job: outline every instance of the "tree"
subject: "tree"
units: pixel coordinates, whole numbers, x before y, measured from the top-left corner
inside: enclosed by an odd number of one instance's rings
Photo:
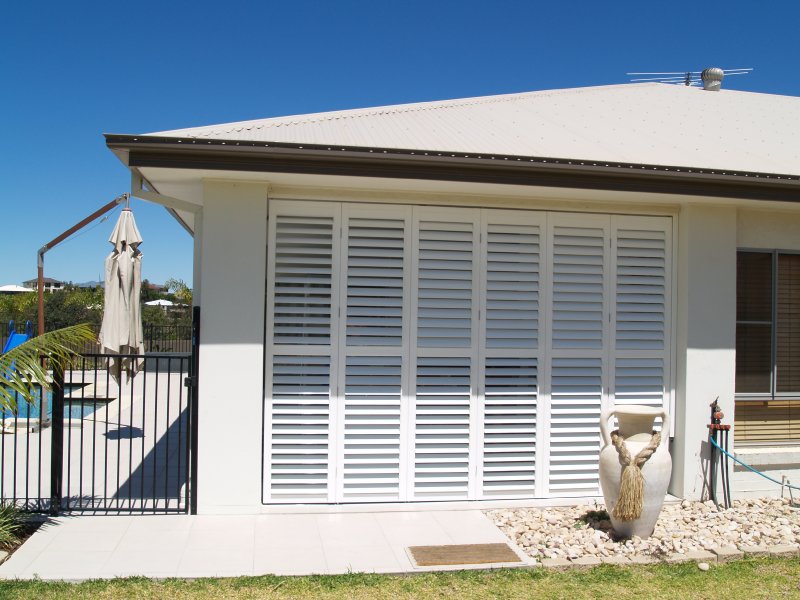
[[[192,290],[181,278],[170,278],[165,283],[165,285],[169,291],[173,293],[176,300],[180,303],[191,307],[193,299],[192,294]]]
[[[0,407],[4,410],[13,410],[16,406],[16,398],[21,397],[31,404],[37,399],[39,387],[49,388],[48,377],[46,367],[65,370],[78,356],[75,348],[79,348],[82,344],[95,340],[95,334],[87,323],[48,332],[30,339],[0,356]]]

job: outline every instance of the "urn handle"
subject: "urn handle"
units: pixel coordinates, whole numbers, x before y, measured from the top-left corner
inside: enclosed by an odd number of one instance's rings
[[[605,446],[611,444],[609,425],[610,420],[617,412],[617,406],[612,407],[601,410],[600,421],[600,430],[602,441]],[[669,413],[664,409],[661,410],[656,416],[662,418],[661,437],[661,446],[667,446],[669,441],[670,431]]]

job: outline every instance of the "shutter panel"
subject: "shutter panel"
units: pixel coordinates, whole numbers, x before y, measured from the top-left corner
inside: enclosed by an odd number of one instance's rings
[[[539,376],[539,325],[541,269],[541,236],[544,214],[518,211],[484,211],[482,228],[481,285],[485,302],[485,317],[481,325],[481,382],[479,398],[480,420],[478,427],[481,437],[479,447],[481,458],[478,467],[480,498],[530,498],[536,495]]]
[[[473,269],[475,243],[474,222],[448,222],[429,220],[421,220],[418,226],[417,313],[417,346],[432,348],[472,348],[473,299],[474,292]]]
[[[609,335],[609,261],[610,217],[602,215],[555,214],[551,218],[550,227],[552,280],[549,310],[553,313],[549,335],[549,376],[547,412],[548,450],[547,490],[550,496],[593,495],[599,493],[598,460],[600,447],[599,418],[608,381]]]
[[[330,415],[330,359],[326,356],[289,356],[275,355],[272,361],[272,373],[269,463],[269,491],[272,500],[278,502],[286,501],[299,502],[327,501],[328,496],[330,447],[329,443]]]
[[[538,225],[525,226],[489,223],[486,227],[486,258],[483,262],[486,270],[485,296],[486,302],[485,344],[487,348],[538,348],[538,337],[540,260],[540,238]],[[520,215],[518,219],[525,220],[525,215]]]
[[[414,495],[416,499],[467,499],[471,466],[470,448],[471,426],[471,362],[469,357],[419,357],[416,370],[414,456]]]
[[[616,405],[641,405],[662,408],[668,407],[669,320],[670,249],[671,219],[662,217],[632,217],[618,216],[613,218],[614,228],[613,238],[615,269],[615,309],[613,313],[613,398]],[[654,425],[658,429],[661,424],[659,418]]]
[[[538,366],[536,358],[488,357],[485,363],[485,374],[483,414],[483,438],[482,489],[484,498],[498,497],[507,498],[529,498],[535,496],[538,378]]]
[[[411,207],[359,205],[350,204],[343,207],[343,236],[342,263],[346,266],[341,275],[342,304],[346,309],[340,324],[340,338],[343,342],[340,378],[344,381],[343,397],[339,399],[336,458],[339,470],[336,501],[395,501],[404,499],[408,466],[401,460],[407,448],[409,402],[402,401],[404,391],[408,388],[408,366],[402,360],[408,352],[408,319]]]
[[[599,492],[598,463],[600,445],[599,420],[602,397],[603,379],[602,360],[598,358],[553,358],[551,372],[550,415],[550,447],[549,486],[550,494],[556,496],[593,495]]]
[[[335,408],[332,397],[336,388],[335,369],[336,356],[330,350],[336,347],[337,333],[332,321],[338,310],[337,290],[339,206],[323,203],[300,203],[275,201],[270,204],[270,221],[267,288],[267,324],[265,424],[264,495],[271,502],[309,503],[331,501],[334,477],[333,461],[333,429]]]
[[[616,349],[621,350],[663,350],[665,346],[666,300],[666,233],[663,229],[662,219],[655,219],[654,226],[660,226],[660,230],[618,228],[616,238]]]
[[[275,237],[273,340],[275,344],[327,345],[331,343],[332,252],[334,217],[285,216],[280,214],[276,216]]]
[[[416,320],[411,343],[411,362],[414,366],[412,393],[413,440],[409,448],[409,459],[413,467],[409,496],[417,500],[469,499],[475,495],[477,455],[477,362],[478,280],[476,265],[480,254],[478,245],[480,212],[466,209],[438,209],[414,208],[414,275],[411,282],[414,303],[411,314]]]
[[[604,347],[603,338],[605,316],[604,311],[604,288],[606,233],[602,227],[576,227],[557,224],[553,229],[552,322],[552,349],[593,349],[600,350]]]
[[[402,346],[403,328],[404,273],[405,253],[405,222],[401,219],[381,219],[349,218],[347,233],[347,252],[346,297],[347,315],[346,340],[348,346]]]
[[[382,501],[399,499],[400,488],[401,416],[401,355],[385,357],[369,356],[349,356],[346,361],[344,407],[344,431],[339,442],[342,446],[341,501]]]

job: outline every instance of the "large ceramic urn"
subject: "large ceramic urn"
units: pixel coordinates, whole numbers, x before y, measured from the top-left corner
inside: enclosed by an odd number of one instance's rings
[[[607,509],[616,535],[625,538],[636,536],[644,539],[652,535],[664,501],[670,479],[672,463],[668,448],[669,438],[669,420],[667,412],[663,409],[643,406],[617,406],[601,412],[600,429],[604,446],[600,453],[599,464],[600,481]],[[618,433],[631,458],[635,458],[640,452],[653,442],[653,425],[657,417],[662,417],[661,440],[655,450],[640,468],[644,483],[641,515],[633,520],[623,520],[614,516],[614,509],[619,498],[622,475],[626,466],[625,461],[612,441],[612,433],[609,428],[609,421],[615,415],[619,423]]]

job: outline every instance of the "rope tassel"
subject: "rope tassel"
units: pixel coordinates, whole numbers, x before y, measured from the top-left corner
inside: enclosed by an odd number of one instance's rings
[[[624,443],[624,439],[617,430],[611,433],[611,439],[621,458],[624,468],[621,479],[618,499],[612,512],[612,516],[622,521],[630,521],[638,519],[642,514],[644,499],[644,477],[640,469],[657,449],[660,444],[661,438],[660,432],[654,432],[649,443],[632,459],[630,453]]]

